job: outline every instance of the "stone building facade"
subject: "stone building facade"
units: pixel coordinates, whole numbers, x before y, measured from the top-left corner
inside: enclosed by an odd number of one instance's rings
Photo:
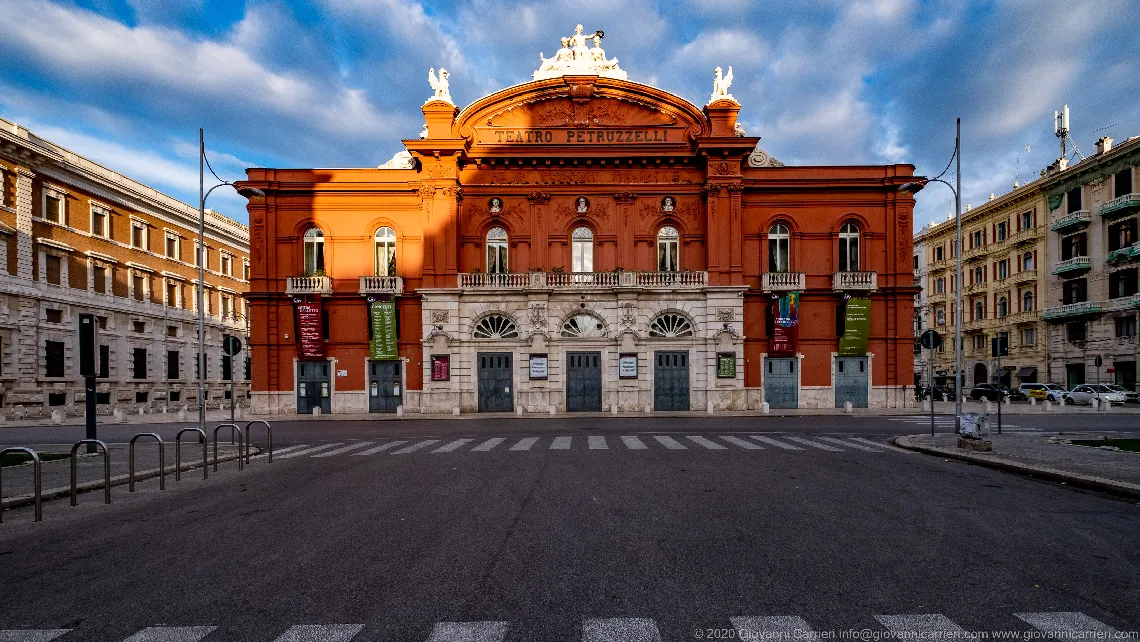
[[[81,413],[85,395],[79,370],[78,337],[79,314],[90,313],[96,316],[99,353],[98,402],[103,413],[119,408],[197,406],[197,267],[198,209],[168,196],[39,137],[15,123],[0,119],[0,406],[74,406]],[[236,383],[239,403],[248,396],[248,370],[243,353],[233,360],[222,356],[220,346],[224,334],[247,338],[249,328],[244,297],[249,282],[248,227],[221,215],[207,210],[206,253],[206,335],[207,405],[215,407],[225,404],[231,377]]]

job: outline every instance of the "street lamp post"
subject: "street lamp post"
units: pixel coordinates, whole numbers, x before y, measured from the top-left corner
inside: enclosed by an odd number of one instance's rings
[[[963,272],[961,212],[960,193],[961,176],[960,145],[961,119],[956,120],[956,135],[954,152],[950,161],[944,170],[936,177],[903,184],[897,190],[913,195],[920,191],[928,182],[939,182],[950,188],[954,194],[956,230],[955,247],[956,271],[955,304],[955,420],[956,432],[960,431],[962,392],[962,306]],[[951,165],[956,163],[956,177],[954,185],[941,179]]]
[[[197,323],[198,331],[198,428],[205,432],[206,401],[205,396],[205,358],[204,337],[205,323],[204,300],[205,247],[205,200],[213,190],[224,185],[234,187],[238,194],[248,198],[255,196],[265,196],[261,190],[250,187],[238,188],[231,182],[222,180],[213,170],[206,157],[204,141],[204,129],[200,128],[199,162],[200,176],[200,204],[199,233],[197,253],[198,273],[197,301],[198,315]],[[204,191],[204,172],[207,167],[211,173],[220,182],[212,187],[208,191]],[[231,392],[231,406],[236,402]],[[231,382],[233,375],[233,368],[231,362]]]

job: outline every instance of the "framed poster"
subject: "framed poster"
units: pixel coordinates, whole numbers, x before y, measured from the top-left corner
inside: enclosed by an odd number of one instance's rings
[[[321,306],[319,300],[312,302],[302,301],[297,304],[298,334],[301,358],[319,358],[324,356],[324,347]]]
[[[531,380],[544,380],[548,378],[548,358],[547,354],[531,354],[529,357],[529,376]]]
[[[624,353],[619,356],[619,378],[624,379],[634,379],[638,378],[638,356],[634,353]]]
[[[450,381],[450,355],[431,355],[431,381]]]
[[[729,352],[717,354],[717,378],[736,378],[736,354]]]

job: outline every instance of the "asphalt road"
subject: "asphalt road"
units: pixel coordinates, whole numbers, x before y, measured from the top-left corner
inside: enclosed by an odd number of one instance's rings
[[[877,616],[941,613],[947,619],[923,618],[927,629],[949,622],[968,630],[1029,630],[1031,622],[1081,622],[1076,613],[1121,631],[1140,630],[1140,506],[1134,503],[914,453],[873,446],[887,436],[920,432],[913,423],[872,417],[347,421],[277,423],[279,457],[271,466],[261,458],[239,473],[231,467],[204,481],[191,477],[160,493],[152,482],[108,506],[85,494],[78,509],[62,501],[45,505],[45,523],[32,523],[29,508],[7,512],[0,528],[0,629],[73,629],[58,640],[690,641],[763,631],[800,620],[747,620],[772,616],[802,617],[802,625],[825,633],[909,625]],[[1034,417],[1024,428],[1079,429],[1080,417]],[[1135,428],[1135,417],[1105,417],[1086,429]],[[68,440],[70,428],[39,429],[33,440]],[[109,426],[107,438],[129,437],[139,426]],[[192,631],[144,631],[153,626],[206,627]],[[1,440],[25,436],[4,428]]]

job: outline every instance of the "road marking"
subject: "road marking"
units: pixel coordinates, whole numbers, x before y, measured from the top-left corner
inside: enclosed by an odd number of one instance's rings
[[[439,439],[429,439],[427,440],[421,441],[392,452],[391,454],[395,455],[408,454],[427,447],[439,442]]]
[[[491,450],[506,440],[505,438],[491,438],[472,449],[472,452],[486,452]]]
[[[452,452],[466,444],[475,440],[468,438],[455,440],[432,451],[434,453],[445,453]]]
[[[720,436],[721,439],[726,442],[747,450],[756,450],[763,449],[763,447],[733,436]]]
[[[875,448],[872,448],[867,446],[858,444],[832,437],[818,436],[817,440],[835,444],[846,447],[868,452],[880,453],[884,451]]]
[[[661,642],[661,636],[655,623],[652,619],[644,618],[594,618],[584,620],[582,642]]]
[[[630,450],[643,450],[648,448],[637,436],[622,436],[621,439],[625,446]]]
[[[363,625],[333,624],[331,625],[298,625],[290,627],[285,633],[275,639],[275,642],[347,642],[357,635],[364,627]]]
[[[505,639],[508,628],[508,622],[490,621],[482,622],[446,622],[436,623],[426,642],[500,642]]]
[[[212,626],[201,626],[199,627],[152,627],[142,630],[127,638],[122,642],[198,642],[214,631],[218,627]]]
[[[855,438],[849,438],[850,440],[874,446],[878,448],[882,448],[906,454],[918,454],[914,451],[908,450],[887,443],[877,442],[863,438],[857,437]]]
[[[673,450],[687,450],[686,447],[672,438],[667,436],[653,436],[656,440],[668,449]]]
[[[809,446],[811,447],[831,452],[842,452],[842,449],[835,448],[800,437],[788,436],[784,439]]]
[[[762,436],[756,435],[749,435],[751,439],[787,450],[795,450],[799,451],[804,449],[781,442],[777,440]]]
[[[730,621],[737,631],[739,639],[746,640],[771,640],[786,641],[809,640],[817,639],[815,632],[803,618],[795,616],[766,616],[764,617],[731,617]]]
[[[297,449],[309,447],[310,446],[306,444],[302,444],[280,448],[274,448],[274,455],[277,456]],[[267,457],[267,451],[263,451],[262,453],[253,456],[254,458],[263,457]]]
[[[553,440],[549,449],[554,450],[567,450],[570,448],[572,439],[571,437],[555,437]]]
[[[727,448],[704,437],[700,436],[688,436],[687,438],[691,441],[711,450],[726,450]]]
[[[71,631],[70,629],[56,629],[54,630],[20,630],[10,631],[0,630],[0,642],[48,642],[57,638]]]
[[[588,436],[588,448],[591,450],[608,450],[608,445],[604,436]]]
[[[523,438],[509,449],[511,451],[527,451],[538,441],[537,437]]]
[[[375,454],[387,450],[405,443],[407,443],[407,440],[395,440],[369,449],[361,452],[355,453],[351,456],[366,456]]]
[[[909,614],[907,615],[874,615],[875,619],[900,639],[933,639],[948,640],[953,639],[962,640],[967,638],[966,631],[942,614]]]
[[[312,456],[318,458],[338,455],[365,447],[371,446],[374,442],[361,442],[333,450],[317,454]]]
[[[1040,613],[1015,613],[1014,615],[1040,631],[1055,634],[1090,633],[1094,632],[1113,633],[1117,631],[1113,628],[1080,612],[1042,612]],[[1077,639],[1066,635],[1064,639]]]
[[[302,455],[311,454],[325,450],[338,447],[344,445],[341,441],[336,443],[326,444],[287,453],[279,456],[275,453],[275,456],[280,459],[286,459]]]

